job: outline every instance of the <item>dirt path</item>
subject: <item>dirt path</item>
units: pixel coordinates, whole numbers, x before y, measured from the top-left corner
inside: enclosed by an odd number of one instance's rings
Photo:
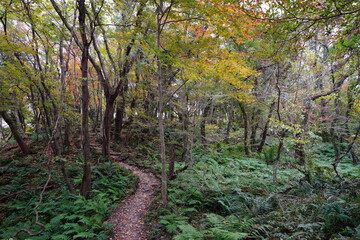
[[[144,227],[144,222],[145,216],[150,205],[153,199],[153,194],[155,190],[157,185],[159,185],[159,181],[153,174],[144,172],[139,169],[135,167],[122,162],[119,162],[121,166],[130,170],[139,177],[139,184],[135,194],[131,196],[124,200],[122,204],[118,207],[110,217],[109,220],[113,225],[114,235],[111,239],[114,240],[147,240],[148,233]]]

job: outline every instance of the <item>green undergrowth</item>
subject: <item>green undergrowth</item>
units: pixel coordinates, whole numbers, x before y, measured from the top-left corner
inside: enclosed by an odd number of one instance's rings
[[[169,203],[167,207],[158,209],[156,214],[158,219],[158,226],[152,233],[153,238],[161,234],[166,239],[184,240],[193,239],[216,239],[220,240],[257,239],[360,239],[360,192],[359,175],[355,167],[345,161],[340,169],[343,175],[348,177],[346,181],[338,178],[332,169],[328,167],[330,160],[318,158],[309,159],[305,166],[299,166],[300,171],[290,167],[292,164],[282,158],[277,174],[277,181],[273,182],[273,166],[268,164],[272,153],[268,153],[267,158],[255,154],[251,157],[245,157],[241,147],[222,145],[216,145],[204,151],[195,148],[193,154],[194,165],[179,174],[174,180],[169,182],[169,187],[168,191]],[[181,168],[183,164],[177,164],[177,168]],[[352,173],[346,175],[344,169]]]
[[[111,233],[111,226],[105,221],[110,211],[116,205],[115,203],[123,199],[132,191],[136,188],[137,180],[136,176],[127,170],[122,168],[117,164],[107,162],[98,164],[92,168],[92,180],[93,188],[88,199],[81,196],[70,194],[67,189],[57,162],[53,162],[51,172],[52,176],[47,189],[43,196],[43,203],[38,207],[39,215],[39,222],[45,225],[45,230],[40,234],[32,237],[23,232],[18,234],[17,239],[108,239]],[[35,215],[33,209],[39,200],[39,194],[48,176],[47,169],[44,167],[47,160],[43,157],[35,156],[21,159],[19,158],[1,160],[1,169],[0,196],[2,196],[0,208],[0,239],[9,239],[13,237],[17,231],[24,228],[34,232],[38,232],[41,228],[35,224]],[[81,182],[82,169],[80,159],[67,161],[69,175],[73,182],[76,189],[78,189]]]

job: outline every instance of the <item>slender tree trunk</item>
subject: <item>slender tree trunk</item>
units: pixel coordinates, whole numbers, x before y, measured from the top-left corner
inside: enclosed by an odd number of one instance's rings
[[[159,111],[158,122],[159,126],[160,142],[160,152],[162,167],[162,175],[161,179],[162,184],[161,189],[162,197],[162,201],[163,205],[167,205],[168,200],[167,195],[167,179],[166,166],[167,166],[166,162],[165,141],[164,125],[163,120],[163,103],[164,105],[163,98],[163,93],[161,81],[162,81],[160,76],[159,79]],[[161,77],[161,69],[159,73]],[[161,64],[158,65],[161,67]]]
[[[330,138],[331,142],[333,146],[335,156],[335,159],[339,159],[341,153],[341,149],[339,147],[338,143],[339,137],[335,129],[338,127],[339,119],[341,110],[341,103],[339,93],[334,100],[335,112],[335,116],[332,122],[331,121]]]
[[[182,162],[184,162],[186,164],[190,163],[189,162],[189,118],[187,110],[186,109],[183,118],[183,145]]]
[[[64,99],[64,94],[66,91],[66,82],[65,84],[66,77],[69,67],[69,57],[65,62],[64,56],[64,52],[63,48],[64,48],[63,44],[63,40],[61,37],[59,49],[60,68],[60,72],[61,92],[60,96],[61,100],[62,108],[67,104]],[[63,126],[64,130],[64,134],[63,147],[62,145],[63,150],[68,152],[70,149],[70,128],[71,124],[69,120],[65,117],[64,118],[65,125]],[[65,174],[64,177],[66,177]]]
[[[253,111],[253,113],[251,119],[251,129],[250,142],[250,146],[253,151],[255,151],[256,147],[256,135],[259,124],[258,118],[257,120],[260,110],[254,108]]]
[[[179,115],[179,120],[182,121],[183,127],[183,144],[182,148],[183,148],[182,158],[182,162],[186,164],[186,165],[190,163],[190,156],[189,158],[190,152],[190,139],[189,134],[190,136],[189,129],[189,123],[190,125],[188,106],[188,97],[186,93],[183,98],[184,100],[185,107],[184,108],[183,114],[181,114],[181,119]]]
[[[345,127],[346,133],[346,137],[347,139],[351,139],[351,135],[350,128],[349,123],[350,125],[349,119],[350,121],[350,113],[354,103],[355,103],[354,95],[353,95],[356,90],[356,86],[359,86],[360,82],[360,71],[359,69],[357,79],[355,83],[350,83],[347,90],[347,95],[348,99],[346,113]],[[354,165],[356,165],[360,163],[360,162],[356,149],[357,147],[355,143],[354,143],[351,148],[350,152],[353,162]]]
[[[245,150],[246,155],[247,155],[251,152],[249,152],[248,137],[248,133],[249,129],[248,124],[248,118],[246,110],[243,104],[243,103],[240,102],[239,104],[242,114],[243,121],[244,127],[244,133],[243,142]]]
[[[164,85],[163,80],[162,69],[162,65],[160,55],[157,55],[157,63],[158,91],[159,95],[158,106],[158,124],[159,128],[160,146],[160,153],[162,169],[161,180],[161,189],[162,203],[165,207],[168,203],[167,184],[167,174],[166,167],[167,169],[166,156],[165,136],[164,127],[164,122],[163,118],[164,112],[164,91],[163,87]],[[157,15],[157,38],[156,42],[157,48],[160,52],[161,46],[161,40],[162,20],[164,16],[162,11],[163,7],[162,1],[158,6]],[[170,8],[167,10],[170,11]]]
[[[281,153],[283,145],[283,134],[281,134],[279,138],[279,143],[277,151],[277,153],[273,166],[273,181],[276,182],[277,180],[277,176],[278,166],[280,161]]]
[[[275,102],[273,102],[270,107],[266,122],[262,133],[261,136],[261,140],[259,146],[257,150],[257,152],[262,152],[263,147],[264,147],[267,135],[268,130],[269,128],[270,120],[272,116],[272,112],[273,112],[275,106]]]
[[[305,147],[304,143],[300,142],[297,142],[295,146],[295,159],[297,159],[299,165],[304,165],[305,163],[306,154],[305,153]],[[303,112],[303,119],[301,123],[301,125],[302,129],[305,129],[307,125],[310,112],[311,108],[311,104],[310,100],[306,100],[305,106],[305,110]],[[298,133],[297,135],[296,133],[296,137],[300,138],[302,137],[302,133]]]
[[[280,130],[280,132],[278,135],[278,139],[279,143],[277,151],[277,155],[273,166],[273,180],[274,182],[277,181],[277,174],[278,166],[280,161],[282,148],[283,146],[283,139],[285,135],[285,130]],[[279,121],[282,122],[282,118],[280,109],[281,105],[281,90],[279,82],[280,78],[280,66],[277,67],[276,82],[276,88],[278,92],[277,97],[276,106],[276,110],[277,116]]]
[[[200,129],[201,140],[202,144],[206,147],[207,142],[206,135],[206,125],[207,119],[209,115],[211,108],[211,104],[212,100],[210,99],[209,99],[206,106],[205,107],[201,118]]]
[[[27,145],[21,136],[16,125],[16,124],[6,112],[7,111],[0,111],[0,113],[4,120],[6,122],[10,129],[14,137],[20,148],[24,154],[28,154],[30,153],[29,149]]]
[[[53,149],[54,155],[58,157],[60,165],[61,171],[63,175],[65,183],[70,193],[75,194],[77,194],[76,193],[69,179],[66,168],[64,160],[61,158],[62,154],[62,153],[59,141],[60,131],[59,127],[57,126],[54,127],[56,128],[55,131],[53,133],[53,139],[52,144],[51,144]],[[58,125],[57,121],[55,124]]]
[[[170,181],[173,178],[175,170],[175,144],[171,144],[170,147],[170,151],[169,158],[170,156],[169,167],[169,174],[168,174]]]
[[[231,108],[229,112],[228,122],[226,130],[224,142],[226,143],[230,143],[229,142],[230,133],[234,119],[234,110]]]

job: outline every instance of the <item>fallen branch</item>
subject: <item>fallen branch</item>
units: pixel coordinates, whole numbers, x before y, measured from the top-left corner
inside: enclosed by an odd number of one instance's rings
[[[51,174],[50,168],[48,165],[48,177],[46,182],[42,189],[41,193],[40,194],[40,198],[37,204],[34,208],[35,216],[35,224],[41,227],[41,229],[37,232],[34,233],[29,230],[24,228],[17,231],[15,235],[14,234],[14,238],[21,232],[25,232],[29,235],[31,236],[35,236],[41,234],[45,229],[45,225],[40,222],[39,221],[39,217],[38,208],[42,203],[43,199],[43,195],[50,181],[52,175]]]
[[[37,225],[41,227],[39,231],[34,233],[32,232],[28,229],[24,228],[19,230],[15,233],[14,237],[15,239],[17,235],[22,232],[26,232],[27,234],[31,236],[35,236],[41,234],[45,229],[45,225],[40,222],[39,219],[39,213],[37,209],[41,205],[43,201],[43,197],[44,193],[47,188],[52,176],[51,171],[50,163],[52,158],[51,157],[49,153],[50,151],[50,147],[51,141],[54,139],[57,129],[60,120],[60,116],[58,114],[51,136],[48,141],[46,149],[46,151],[49,155],[48,156],[48,160],[46,164],[48,172],[48,177],[45,183],[39,196],[39,200],[37,204],[33,209],[35,214],[35,225]]]

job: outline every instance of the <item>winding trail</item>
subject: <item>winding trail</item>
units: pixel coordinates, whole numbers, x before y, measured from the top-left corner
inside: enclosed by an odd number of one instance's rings
[[[137,189],[135,193],[127,198],[123,202],[111,215],[108,221],[112,223],[114,227],[113,228],[114,236],[109,239],[116,240],[147,240],[148,232],[145,228],[144,225],[145,216],[152,201],[154,197],[153,196],[157,186],[160,182],[153,174],[142,171],[136,167],[127,164],[123,162],[118,162],[121,166],[130,170],[139,177],[139,184]]]

